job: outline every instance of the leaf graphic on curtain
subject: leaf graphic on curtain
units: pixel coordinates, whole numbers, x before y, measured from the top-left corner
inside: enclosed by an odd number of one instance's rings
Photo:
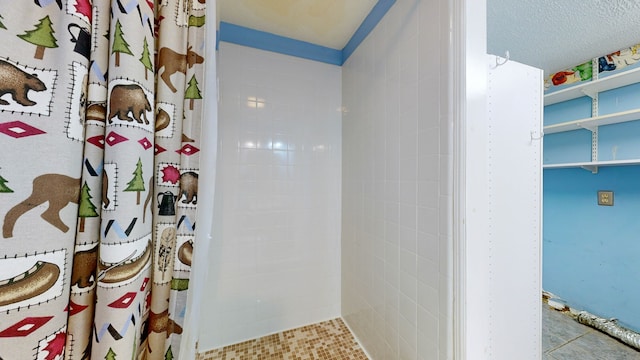
[[[92,19],[92,12],[91,3],[87,0],[77,0],[76,4],[74,6],[77,12],[87,17],[89,23],[91,23]]]
[[[61,332],[56,334],[51,340],[47,342],[47,346],[43,349],[48,353],[44,360],[55,360],[59,356],[60,356],[64,353],[64,349],[66,340],[66,332]]]

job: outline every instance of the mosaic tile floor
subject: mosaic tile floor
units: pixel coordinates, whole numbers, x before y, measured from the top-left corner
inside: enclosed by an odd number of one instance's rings
[[[196,360],[260,360],[275,359],[298,360],[333,359],[348,360],[369,360],[342,320],[339,318],[251,340],[198,354]]]

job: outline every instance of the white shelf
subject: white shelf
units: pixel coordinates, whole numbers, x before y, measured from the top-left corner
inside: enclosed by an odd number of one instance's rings
[[[629,160],[614,160],[604,161],[567,163],[553,164],[547,164],[543,165],[543,169],[549,169],[572,168],[582,168],[590,171],[597,174],[598,167],[609,166],[621,166],[640,165],[640,159],[631,159]]]
[[[631,70],[619,73],[592,81],[586,82],[548,94],[544,96],[545,106],[585,96],[592,97],[595,114],[597,115],[597,95],[601,92],[622,87],[640,82],[640,67]],[[587,129],[592,131],[592,137],[591,156],[593,160],[597,158],[598,127],[600,126],[626,122],[640,120],[640,108],[621,112],[565,122],[543,127],[544,135],[581,129]],[[583,162],[552,164],[544,164],[543,169],[576,168],[582,168],[597,174],[599,166],[619,166],[640,165],[640,159],[624,160],[592,161]]]
[[[632,121],[640,119],[640,109],[635,109],[627,111],[610,114],[588,118],[581,119],[573,121],[565,122],[547,126],[544,127],[544,134],[549,134],[569,131],[581,129],[591,129],[600,126]]]
[[[587,82],[554,92],[548,94],[544,96],[544,104],[549,105],[573,99],[584,96],[594,97],[597,93],[629,85],[640,82],[640,67],[632,70],[616,74],[595,80]]]

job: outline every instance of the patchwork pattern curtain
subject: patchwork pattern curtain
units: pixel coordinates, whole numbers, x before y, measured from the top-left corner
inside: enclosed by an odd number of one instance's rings
[[[198,187],[198,174],[204,57],[204,0],[22,0],[0,4],[0,212],[2,231],[0,250],[0,359],[170,359],[178,357],[192,257]]]

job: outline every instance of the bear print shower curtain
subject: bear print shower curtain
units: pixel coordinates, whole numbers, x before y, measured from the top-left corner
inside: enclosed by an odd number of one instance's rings
[[[205,0],[25,0],[0,3],[0,222],[3,226],[0,241],[0,359],[169,359],[178,358],[194,242],[203,89]]]

